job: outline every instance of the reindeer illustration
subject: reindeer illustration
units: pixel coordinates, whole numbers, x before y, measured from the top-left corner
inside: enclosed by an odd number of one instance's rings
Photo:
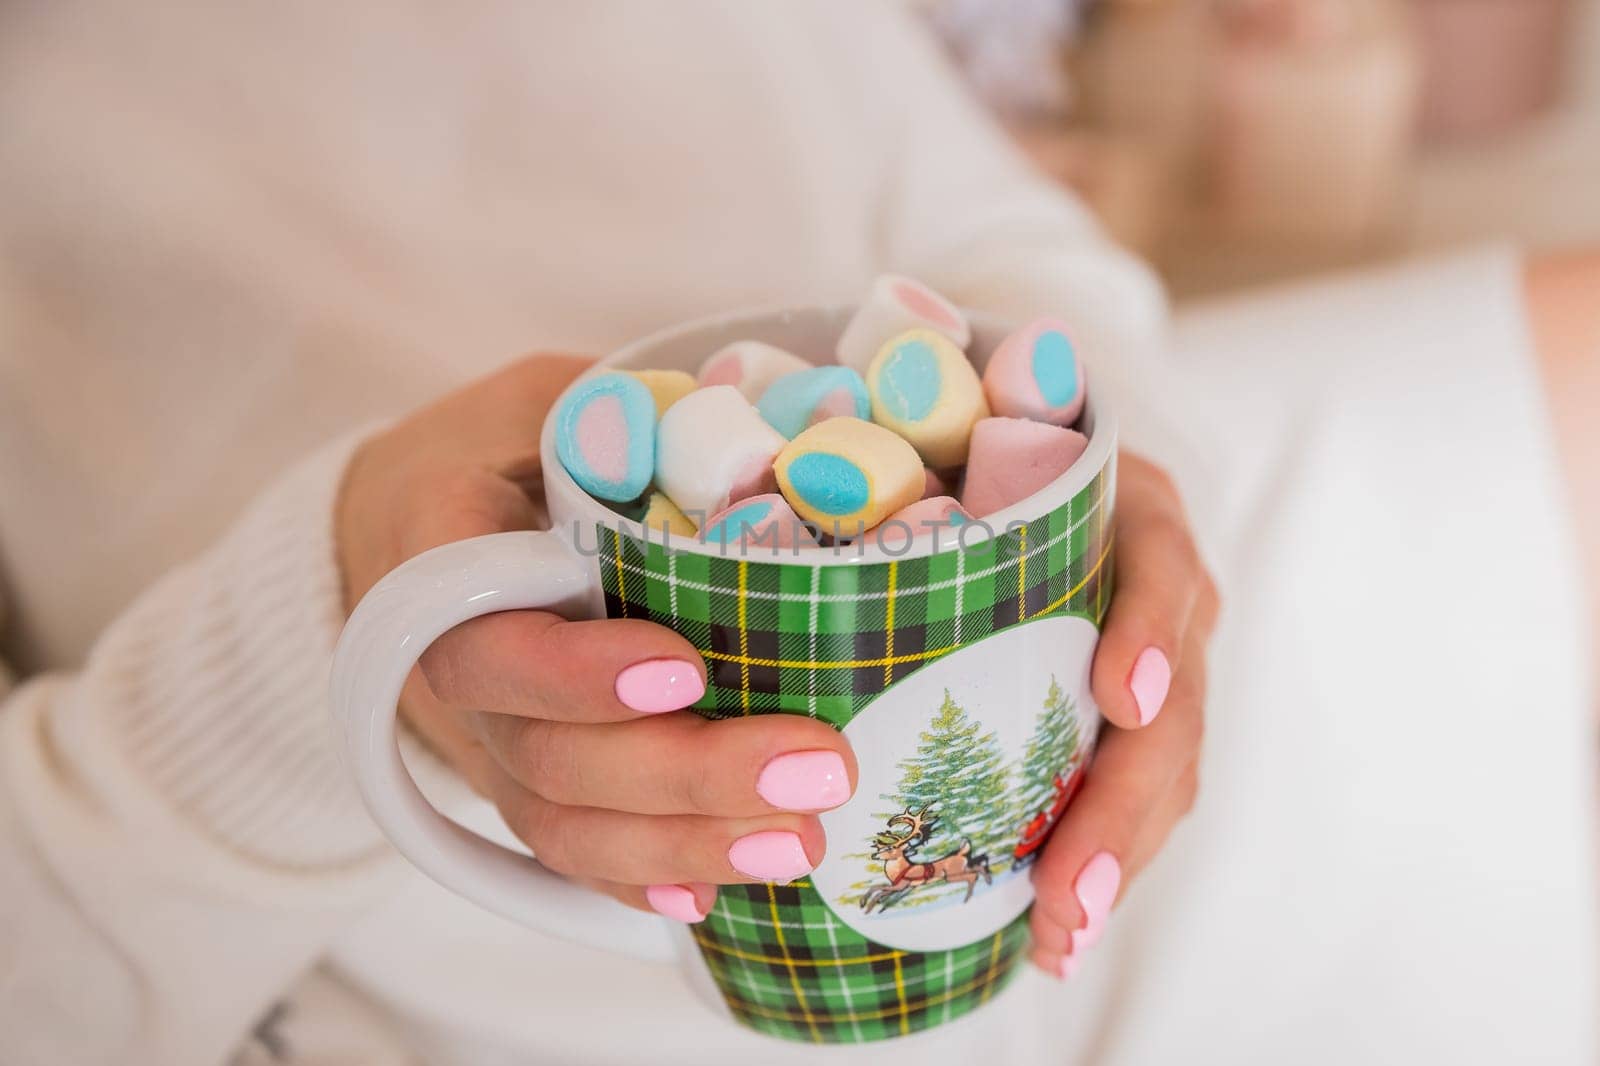
[[[988,857],[982,854],[971,855],[971,840],[963,840],[959,848],[936,860],[919,861],[907,854],[928,842],[938,823],[937,816],[928,816],[929,804],[915,811],[908,807],[888,820],[887,829],[874,837],[873,859],[882,861],[887,884],[874,886],[861,896],[860,905],[864,912],[871,913],[874,908],[885,909],[920,887],[938,883],[966,883],[967,889],[963,904],[972,898],[979,875],[988,883],[992,883]],[[904,826],[904,831],[897,831],[896,826]]]

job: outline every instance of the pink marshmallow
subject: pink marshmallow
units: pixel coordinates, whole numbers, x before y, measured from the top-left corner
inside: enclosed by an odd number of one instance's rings
[[[952,497],[946,495],[926,498],[903,508],[866,533],[867,542],[887,548],[891,552],[898,551],[911,540],[935,532],[935,526],[958,526],[972,520],[972,516]]]
[[[1035,320],[1005,338],[990,357],[982,378],[985,396],[993,415],[1028,419],[1063,426],[1071,425],[1082,412],[1085,399],[1084,370],[1073,330],[1062,321],[1047,318]]]
[[[748,549],[773,551],[801,547],[815,547],[818,542],[813,533],[780,494],[770,493],[739,500],[707,520],[699,536],[702,542],[728,545]]]
[[[973,517],[983,518],[1027,498],[1067,471],[1087,449],[1087,437],[1074,430],[1021,418],[989,417],[977,422],[973,430],[961,503]]]

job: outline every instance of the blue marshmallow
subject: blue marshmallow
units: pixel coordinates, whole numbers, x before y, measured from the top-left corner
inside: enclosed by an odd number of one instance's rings
[[[787,439],[793,439],[810,426],[833,417],[852,417],[865,420],[870,418],[871,401],[864,379],[853,369],[841,366],[820,366],[784,375],[767,387],[756,406],[762,417]]]
[[[611,371],[582,381],[565,393],[558,411],[555,437],[557,456],[575,482],[593,497],[614,502],[630,501],[640,496],[649,485],[655,464],[656,401],[650,389],[635,376]]]

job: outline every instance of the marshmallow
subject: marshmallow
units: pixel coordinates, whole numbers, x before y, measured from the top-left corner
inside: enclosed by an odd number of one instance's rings
[[[839,363],[863,374],[886,342],[907,331],[920,328],[931,329],[947,337],[960,349],[965,349],[971,338],[969,326],[954,305],[922,284],[911,279],[894,275],[882,275],[875,280],[868,297],[847,324],[836,345],[836,356]]]
[[[656,484],[690,519],[701,520],[727,507],[731,502],[774,490],[773,461],[786,442],[732,386],[720,385],[700,388],[674,404],[660,420],[656,438]]]
[[[982,382],[989,406],[996,415],[1028,419],[1063,426],[1071,425],[1083,410],[1085,395],[1084,369],[1068,326],[1056,319],[1038,319],[1008,336],[993,352],[983,375]]]
[[[672,404],[697,388],[698,384],[693,376],[684,371],[670,370],[641,370],[631,372],[633,376],[639,379],[651,392],[655,402],[658,417],[666,411]]]
[[[780,452],[776,464],[777,479],[782,492],[797,513],[826,530],[849,531],[870,528],[890,514],[920,499],[924,481],[922,466],[911,446],[886,428],[859,419],[842,417],[827,420],[803,431]]]
[[[555,437],[557,456],[570,475],[590,495],[603,500],[618,502],[636,499],[649,484],[655,456],[656,407],[649,389],[634,376],[610,371],[577,383],[564,397],[558,411]]]
[[[947,338],[931,329],[916,329],[897,336],[884,345],[867,370],[866,380],[872,401],[873,420],[909,441],[927,464],[936,467],[958,465],[967,459],[968,440],[974,423],[989,414],[979,377],[962,351]]]
[[[677,536],[692,537],[697,535],[698,531],[694,523],[664,494],[658,491],[650,494],[647,506],[639,521],[647,531],[660,532]]]
[[[870,419],[871,403],[864,380],[853,369],[837,366],[819,366],[786,375],[773,382],[762,395],[757,406],[765,420],[790,440],[809,426],[833,417],[843,416]]]
[[[868,541],[895,551],[907,544],[913,539],[933,533],[938,526],[958,526],[973,520],[955,499],[948,496],[935,496],[915,502],[889,516],[874,529],[867,531]]]
[[[972,516],[981,518],[1019,502],[1043,488],[1070,468],[1087,448],[1087,438],[1078,431],[1021,418],[991,417],[979,421],[972,431],[971,446],[961,503]]]
[[[812,368],[812,364],[791,352],[763,342],[747,340],[729,344],[706,359],[698,371],[699,386],[732,385],[751,403],[758,401],[770,385],[780,377]]]
[[[707,543],[763,548],[773,550],[817,546],[817,537],[781,495],[772,493],[741,500],[708,519],[700,538]]]

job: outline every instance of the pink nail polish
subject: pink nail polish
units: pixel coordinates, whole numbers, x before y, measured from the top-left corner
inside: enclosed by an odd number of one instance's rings
[[[1169,691],[1172,675],[1170,664],[1166,656],[1159,648],[1152,646],[1146,648],[1136,659],[1129,678],[1128,685],[1135,699],[1139,714],[1139,724],[1144,727],[1154,720],[1160,711]]]
[[[787,831],[761,831],[741,837],[733,842],[728,853],[730,864],[743,875],[762,881],[787,883],[811,871],[813,867],[806,855],[798,834]]]
[[[783,754],[769,761],[760,773],[756,786],[758,794],[769,803],[781,809],[799,811],[814,811],[830,809],[839,805],[849,798],[850,788],[845,766],[840,754],[832,751],[819,750]]]
[[[648,714],[668,712],[688,707],[704,695],[705,687],[696,664],[680,659],[655,659],[634,664],[619,672],[615,682],[615,694],[623,704],[636,711]]]
[[[1108,851],[1100,851],[1083,866],[1074,883],[1074,892],[1085,915],[1085,925],[1072,933],[1073,955],[1095,944],[1102,934],[1120,885],[1121,873],[1119,861]]]
[[[654,910],[666,917],[688,924],[698,923],[706,918],[706,913],[701,911],[692,890],[681,884],[658,884],[649,886],[646,890],[646,900]]]

